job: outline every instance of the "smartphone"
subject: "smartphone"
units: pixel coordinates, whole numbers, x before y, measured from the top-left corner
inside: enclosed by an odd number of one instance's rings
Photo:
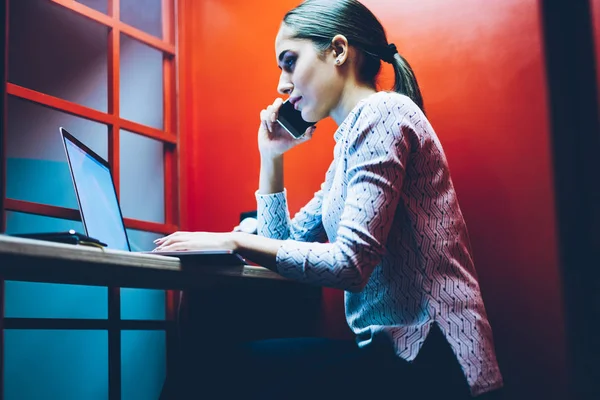
[[[281,106],[279,110],[277,121],[292,137],[298,139],[303,136],[307,128],[314,125],[316,122],[308,122],[303,119],[301,115],[301,112],[295,109],[293,104],[286,100]]]
[[[72,229],[67,231],[53,232],[25,233],[27,234],[14,234],[11,236],[26,238],[70,244],[85,244],[106,247],[107,245],[99,240],[80,233]]]

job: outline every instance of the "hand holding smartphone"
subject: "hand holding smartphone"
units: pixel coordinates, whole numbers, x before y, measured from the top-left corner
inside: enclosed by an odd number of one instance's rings
[[[296,139],[300,139],[305,133],[307,129],[315,124],[315,122],[308,122],[303,119],[300,111],[296,110],[288,98],[281,106],[278,113],[277,121],[290,135]]]

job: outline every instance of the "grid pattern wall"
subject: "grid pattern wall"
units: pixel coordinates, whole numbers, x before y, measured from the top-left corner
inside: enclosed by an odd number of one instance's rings
[[[2,111],[2,205],[1,232],[8,234],[74,230],[84,231],[58,128],[63,127],[109,162],[119,197],[132,251],[151,250],[155,239],[178,229],[176,164],[177,156],[176,92],[175,0],[3,0],[7,28],[5,69],[6,96]],[[12,281],[0,281],[0,294],[4,310],[1,316],[3,342],[0,399],[151,399],[159,397],[167,367],[167,344],[174,335],[173,305],[174,293],[170,291],[130,288],[104,287]]]

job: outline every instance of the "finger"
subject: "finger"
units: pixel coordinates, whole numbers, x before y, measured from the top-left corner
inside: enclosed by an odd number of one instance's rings
[[[155,245],[157,243],[163,242],[168,239],[174,237],[181,236],[179,235],[187,233],[189,232],[177,231],[175,232],[162,238],[158,238],[154,241]]]
[[[161,251],[166,247],[178,242],[176,239],[172,238],[168,238],[160,244],[155,250],[156,251]]]
[[[277,112],[283,103],[284,102],[282,98],[276,98],[274,102],[273,103],[273,107],[274,107]]]
[[[269,106],[268,109],[272,114],[271,113],[271,118],[274,122],[277,119],[279,111],[280,108],[283,103],[283,101],[281,98],[277,98],[272,105]]]
[[[261,123],[266,121],[266,120],[268,117],[268,113],[267,109],[262,109],[260,113],[260,117]]]
[[[155,241],[154,239],[154,244],[158,246],[163,244],[168,240],[170,240],[170,236],[166,236],[166,237],[156,239]]]
[[[157,245],[164,243],[170,236],[171,235],[163,237],[157,239],[152,242]]]
[[[269,111],[266,109],[265,109],[260,112],[261,123],[265,129],[271,132],[271,130],[268,121],[269,115]]]
[[[273,123],[276,121],[277,117],[277,113],[273,106],[274,105],[271,105],[267,107],[268,119],[267,119],[269,127],[269,131],[272,132],[273,130]]]
[[[182,251],[189,250],[189,247],[187,242],[178,242],[163,247],[159,250],[162,251]]]
[[[305,133],[302,137],[301,140],[303,141],[307,141],[311,139],[316,129],[316,125],[314,125],[306,129]]]
[[[278,118],[279,110],[280,108],[283,103],[283,99],[279,98],[277,98],[271,106],[269,106],[271,109],[272,114],[271,115],[271,121],[274,123]]]
[[[266,131],[271,132],[271,129],[269,124],[268,121],[264,120],[262,121],[262,125]]]

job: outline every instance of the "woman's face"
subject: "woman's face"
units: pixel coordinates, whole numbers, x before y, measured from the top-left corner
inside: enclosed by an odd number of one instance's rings
[[[335,57],[332,50],[327,50],[323,56],[317,52],[312,41],[293,38],[293,30],[283,23],[277,35],[275,46],[277,61],[281,71],[278,90],[281,94],[287,94],[296,108],[302,112],[302,116],[306,121],[315,122],[327,117],[340,100],[344,82],[335,64]]]

